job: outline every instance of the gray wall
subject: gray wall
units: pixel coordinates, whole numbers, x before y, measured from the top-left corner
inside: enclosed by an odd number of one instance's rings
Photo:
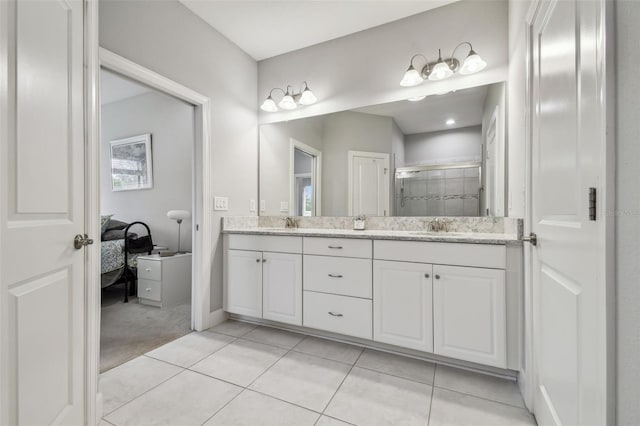
[[[640,3],[632,1],[617,1],[616,23],[617,57],[616,75],[617,83],[617,117],[616,121],[617,151],[616,198],[616,214],[617,328],[617,424],[622,425],[640,425],[640,261],[640,184],[640,172],[638,166],[640,162],[640,145],[637,140],[640,133],[640,81],[637,76],[637,69],[640,62],[640,52],[637,47],[640,36]]]
[[[205,260],[205,267],[211,268],[212,277],[211,298],[211,311],[222,307],[222,247],[220,235],[220,220],[223,215],[241,215],[256,214],[249,212],[249,200],[257,198],[257,63],[235,45],[175,0],[157,1],[128,1],[102,0],[99,5],[101,46],[180,83],[211,98],[212,149],[209,160],[212,165],[211,184],[216,195],[229,197],[229,212],[213,212],[210,205],[205,206],[205,214],[211,215],[214,225],[211,235],[207,235],[215,249],[214,257]]]
[[[348,150],[391,154],[391,145],[392,121],[391,117],[386,117],[348,111],[329,115],[325,119],[323,159],[322,216],[348,216]]]
[[[472,126],[463,128],[434,132],[423,133],[410,135],[405,136],[404,152],[405,162],[406,165],[417,165],[451,163],[465,161],[481,161],[482,157],[482,126]]]
[[[101,153],[101,214],[114,214],[114,218],[125,222],[142,221],[150,226],[155,244],[177,250],[177,223],[166,216],[167,211],[176,209],[192,211],[192,155],[194,139],[194,107],[176,99],[159,93],[150,93],[101,106],[101,118],[102,148]],[[114,192],[111,188],[110,169],[110,141],[137,135],[151,132],[152,139],[153,189]],[[182,223],[181,234],[181,250],[191,250],[191,221],[187,220]]]

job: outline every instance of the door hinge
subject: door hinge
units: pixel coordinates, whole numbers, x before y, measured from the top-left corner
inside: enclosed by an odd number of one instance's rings
[[[597,203],[596,188],[590,186],[589,191],[588,198],[589,220],[591,221],[595,221],[596,219],[596,209]]]

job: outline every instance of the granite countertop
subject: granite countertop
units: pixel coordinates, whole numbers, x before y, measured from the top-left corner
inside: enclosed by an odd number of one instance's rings
[[[521,243],[516,234],[463,232],[442,232],[395,230],[368,230],[360,231],[345,229],[301,228],[281,228],[259,227],[243,227],[241,228],[225,228],[222,232],[226,234],[241,234],[264,235],[324,237],[351,238],[386,240],[420,241],[433,242],[469,243],[480,244],[495,244],[503,245],[509,243]]]

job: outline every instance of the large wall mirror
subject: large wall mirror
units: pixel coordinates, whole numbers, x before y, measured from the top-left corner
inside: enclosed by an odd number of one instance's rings
[[[506,95],[504,82],[425,97],[367,107],[347,111],[260,126],[260,215],[312,216],[504,216],[506,195]]]

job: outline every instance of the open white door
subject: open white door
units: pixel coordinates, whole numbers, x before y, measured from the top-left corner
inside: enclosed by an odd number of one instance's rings
[[[605,258],[606,241],[604,205],[591,211],[597,216],[590,218],[589,191],[594,188],[599,199],[604,201],[606,194],[606,159],[604,45],[604,1],[545,1],[540,3],[531,25],[532,66],[531,71],[531,174],[531,227],[537,238],[537,245],[532,250],[532,275],[535,382],[534,411],[539,425],[607,425],[607,308]]]
[[[85,412],[85,250],[74,248],[74,236],[84,233],[85,207],[84,189],[83,38],[83,2],[78,0],[16,1],[0,1],[0,185],[0,291],[1,385],[0,425],[78,425],[87,423]]]
[[[349,181],[348,192],[348,212],[349,216],[365,215],[370,216],[390,216],[390,195],[389,188],[390,184],[389,171],[390,158],[389,154],[368,152],[348,151],[348,177]]]

